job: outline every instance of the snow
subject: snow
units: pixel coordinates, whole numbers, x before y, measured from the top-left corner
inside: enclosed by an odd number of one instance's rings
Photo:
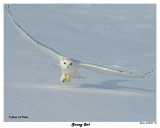
[[[156,6],[153,4],[129,5],[109,5],[105,4],[95,5],[64,5],[22,5],[24,4],[17,5],[11,5],[13,12],[13,16],[18,23],[30,34],[36,39],[42,43],[56,50],[62,54],[77,59],[92,63],[122,70],[141,74],[142,73],[150,71],[154,68],[154,72],[145,78],[132,78],[100,74],[82,69],[78,72],[87,79],[75,79],[68,83],[59,83],[61,73],[51,65],[57,63],[57,61],[41,52],[21,36],[10,21],[5,11],[4,14],[4,122],[22,121],[31,122],[39,121],[54,122],[73,122],[77,121],[88,122],[123,122],[156,121]],[[12,116],[18,117],[11,119]]]

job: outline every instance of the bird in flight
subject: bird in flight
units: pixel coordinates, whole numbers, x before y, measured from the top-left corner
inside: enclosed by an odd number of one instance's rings
[[[58,69],[58,70],[62,72],[62,76],[60,77],[60,81],[63,82],[70,82],[72,78],[76,78],[80,79],[81,78],[86,79],[78,73],[78,69],[80,68],[84,68],[90,70],[101,73],[104,73],[109,74],[107,73],[115,74],[132,77],[142,77],[142,78],[146,76],[153,71],[153,70],[149,72],[143,74],[139,74],[131,73],[123,71],[110,68],[93,64],[87,63],[86,63],[82,61],[65,56],[59,53],[53,49],[44,44],[41,43],[35,39],[22,28],[14,19],[12,15],[12,12],[9,6],[8,4],[8,6],[4,8],[7,10],[7,13],[11,21],[19,32],[23,35],[23,37],[29,41],[37,47],[42,51],[47,54],[51,56],[56,59],[59,63],[60,64],[53,64],[54,67]]]

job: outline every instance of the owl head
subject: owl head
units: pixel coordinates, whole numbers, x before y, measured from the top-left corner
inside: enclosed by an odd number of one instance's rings
[[[75,61],[71,59],[67,58],[63,58],[60,62],[61,67],[63,67],[63,69],[69,69],[69,68],[74,66],[74,63]]]

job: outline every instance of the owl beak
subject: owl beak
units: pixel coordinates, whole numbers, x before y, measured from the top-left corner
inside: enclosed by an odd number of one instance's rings
[[[67,70],[69,66],[68,64],[67,68]]]

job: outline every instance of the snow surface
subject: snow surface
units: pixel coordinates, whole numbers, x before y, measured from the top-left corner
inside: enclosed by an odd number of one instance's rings
[[[57,121],[55,122],[64,121],[75,121],[116,122],[156,121],[156,5],[146,4],[136,5],[114,5],[110,4],[94,5],[50,5],[17,5],[15,4],[11,6],[15,20],[30,34],[36,39],[63,54],[70,57],[92,63],[135,73],[143,73],[153,69],[155,70],[149,77],[143,78],[137,78],[119,77],[112,75],[106,75],[80,69],[80,73],[88,79],[75,79],[68,83],[59,83],[61,73],[51,65],[57,63],[57,61],[41,52],[21,36],[10,21],[5,11],[4,14],[4,100],[4,121]],[[28,117],[23,119],[22,115]],[[17,117],[11,119],[12,116]]]

